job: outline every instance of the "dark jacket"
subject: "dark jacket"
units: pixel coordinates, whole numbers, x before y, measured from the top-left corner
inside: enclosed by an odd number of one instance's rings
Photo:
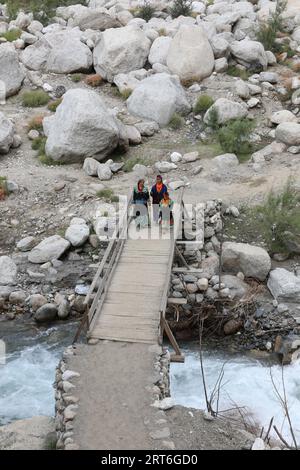
[[[152,187],[151,192],[151,194],[150,192],[152,198],[153,204],[159,204],[163,198],[163,195],[167,192],[168,192],[167,186],[164,183],[160,192],[157,191],[156,184]]]
[[[135,187],[133,193],[133,203],[136,204],[143,204],[147,206],[147,204],[149,200],[149,193],[147,188],[145,186],[143,190],[144,191],[139,191],[137,187]]]

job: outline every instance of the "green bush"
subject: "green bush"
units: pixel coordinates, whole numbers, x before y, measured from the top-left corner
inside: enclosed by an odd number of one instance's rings
[[[222,148],[225,152],[231,153],[235,153],[239,157],[246,155],[250,153],[252,149],[252,145],[249,139],[255,124],[252,120],[246,118],[242,119],[235,119],[230,121],[220,128],[217,133],[220,144]]]
[[[34,91],[28,91],[23,93],[22,96],[22,103],[24,107],[38,107],[46,105],[49,102],[50,98],[49,96],[45,91],[41,90],[36,90]]]
[[[78,73],[75,73],[71,75],[70,78],[74,83],[77,83],[81,81],[82,79],[82,74]]]
[[[214,101],[212,97],[208,95],[202,94],[204,95],[199,96],[196,103],[194,107],[194,112],[195,114],[199,114],[205,112],[213,105]]]
[[[98,191],[96,195],[100,198],[103,199],[108,202],[118,202],[119,200],[118,196],[115,196],[113,190],[109,189],[105,189]]]
[[[43,120],[45,116],[43,115],[39,115],[34,117],[28,122],[27,126],[29,131],[31,130],[35,130],[39,131],[39,132],[43,130]]]
[[[125,100],[127,100],[130,96],[132,93],[132,89],[128,89],[130,88],[126,89],[121,92],[120,91],[120,96]]]
[[[283,27],[283,20],[282,15],[287,5],[287,0],[277,0],[275,12],[271,13],[268,20],[260,25],[259,29],[256,35],[257,40],[262,43],[265,49],[266,50],[270,51],[274,50],[276,37],[278,32],[282,31]]]
[[[276,194],[272,191],[268,194],[265,203],[253,209],[253,216],[256,217],[257,228],[264,238],[271,253],[285,252],[289,254],[293,253],[293,247],[291,244],[294,240],[299,246],[300,242],[300,192],[295,187],[290,179],[281,193]]]
[[[52,101],[48,104],[47,108],[52,112],[56,112],[57,107],[61,104],[62,100],[62,98],[59,98],[59,99]]]
[[[34,139],[31,146],[33,150],[38,151],[38,155],[42,155],[45,154],[46,137],[43,137],[41,136],[35,139]]]
[[[220,128],[219,121],[218,113],[217,109],[213,108],[210,111],[209,110],[207,126],[211,128],[212,130],[216,131]]]
[[[47,166],[60,166],[64,164],[64,163],[60,161],[56,161],[49,157],[45,154],[42,154],[38,156],[38,160],[41,161],[39,162]]]
[[[180,129],[184,125],[184,121],[183,117],[178,114],[179,113],[174,113],[169,123],[169,127],[173,129],[174,130]]]
[[[8,194],[7,181],[7,177],[3,176],[0,176],[0,200],[6,199],[5,198]]]
[[[1,37],[5,38],[8,42],[12,42],[20,38],[22,31],[18,29],[14,29],[10,31],[5,32],[7,33],[2,33],[0,36]]]
[[[56,8],[62,6],[69,6],[77,4],[87,5],[87,0],[6,0],[7,11],[10,19],[11,20],[15,19],[18,13],[21,9],[26,12],[32,12],[35,19],[41,21],[44,25],[49,23],[50,20],[54,17],[56,12]]]
[[[144,0],[144,5],[140,8],[138,10],[135,14],[134,16],[137,17],[141,18],[148,22],[153,16],[155,12],[155,8],[153,7],[152,6],[149,0]]]
[[[240,69],[240,68],[233,65],[230,65],[226,71],[227,75],[235,77],[238,77],[244,80],[247,80],[251,74],[251,73],[244,69]]]
[[[191,16],[192,12],[192,0],[174,0],[173,6],[170,9],[170,13],[172,17],[172,18],[176,18],[180,16]]]
[[[139,157],[133,157],[126,160],[123,167],[122,168],[123,171],[127,173],[132,171],[134,166],[137,164],[139,164],[146,165],[146,164],[145,160]]]

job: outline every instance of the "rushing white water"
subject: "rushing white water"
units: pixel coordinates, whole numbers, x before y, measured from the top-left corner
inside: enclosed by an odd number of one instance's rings
[[[55,369],[59,360],[59,353],[47,350],[46,346],[38,345],[26,348],[20,353],[14,353],[8,356],[6,366],[1,366],[0,383],[0,423],[4,424],[15,419],[22,419],[38,415],[48,415],[50,416],[54,414],[54,393],[52,385],[55,375]]]
[[[6,363],[0,366],[0,426],[17,419],[24,419],[39,415],[54,416],[54,393],[53,384],[55,377],[55,370],[65,346],[69,344],[74,334],[74,325],[69,323],[43,330],[39,330],[31,326],[17,325],[14,329],[4,332],[2,337],[7,345]],[[1,325],[3,330],[5,326]]]
[[[278,388],[282,393],[282,368],[278,365],[271,366],[246,356],[225,357],[219,353],[204,352],[203,357],[204,371],[208,392],[212,391],[225,361],[224,375],[219,410],[232,408],[233,403],[247,408],[248,412],[253,416],[254,420],[266,429],[272,417],[274,417],[274,423],[291,443],[290,435],[283,411],[275,392],[271,380],[270,371]],[[171,394],[177,404],[193,408],[206,409],[198,351],[185,350],[186,359],[184,364],[178,363],[171,363]],[[290,365],[283,368],[284,380],[290,413],[294,430],[297,436],[297,441],[300,442],[300,362]]]

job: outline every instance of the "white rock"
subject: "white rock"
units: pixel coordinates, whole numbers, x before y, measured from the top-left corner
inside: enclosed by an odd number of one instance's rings
[[[171,42],[167,59],[167,66],[171,72],[179,76],[181,80],[191,80],[198,81],[210,76],[213,71],[214,65],[214,56],[213,51],[206,34],[203,28],[199,26],[182,26]]]
[[[232,101],[225,98],[219,98],[208,110],[205,114],[204,121],[207,125],[208,122],[209,124],[210,114],[213,110],[217,110],[218,124],[223,124],[230,120],[234,119],[238,119],[246,117],[248,113],[246,106],[243,105],[237,102]]]
[[[243,65],[248,65],[257,62],[263,66],[263,68],[266,68],[268,63],[268,59],[265,52],[264,48],[262,44],[256,41],[252,41],[247,39],[240,41],[236,41],[230,44],[230,50],[233,56]]]
[[[99,164],[97,174],[98,174],[98,178],[102,181],[110,180],[112,177],[112,172],[108,164]]]
[[[174,165],[176,164],[165,161],[155,162],[155,168],[161,173],[166,173],[177,168],[177,165]]]
[[[163,399],[155,401],[156,402],[152,405],[155,407],[161,410],[166,410],[170,409],[174,407],[176,403],[172,397],[167,397]]]
[[[238,96],[243,99],[248,99],[250,96],[250,91],[248,85],[242,80],[237,80],[237,81],[235,85],[235,89]]]
[[[99,161],[89,157],[84,160],[83,169],[88,176],[97,176],[98,174]]]
[[[184,163],[189,163],[194,162],[199,159],[199,152],[197,151],[193,152],[192,152],[185,154],[184,154],[182,159]]]
[[[127,135],[129,142],[129,144],[134,145],[138,145],[142,142],[142,138],[140,133],[138,129],[134,126],[132,126],[126,125],[125,127]]]
[[[226,169],[238,166],[239,165],[239,161],[236,155],[227,153],[228,154],[223,154],[213,158],[212,161],[215,164],[221,169]]]
[[[275,134],[276,138],[277,141],[282,142],[290,146],[296,145],[294,146],[300,145],[300,124],[292,122],[285,122],[280,124],[279,125],[276,130]]]
[[[176,164],[177,163],[181,161],[182,160],[182,156],[181,154],[177,152],[173,152],[170,157],[171,162]]]
[[[228,63],[227,58],[223,57],[222,58],[216,59],[215,62],[215,72],[217,73],[221,73],[226,72],[226,71],[228,68]]]
[[[150,51],[148,60],[151,65],[158,63],[165,65],[166,65],[167,61],[167,58],[172,38],[171,38],[167,36],[163,36],[156,38],[152,45]]]
[[[281,301],[300,302],[300,278],[296,276],[291,272],[283,268],[277,268],[271,271],[268,282],[268,287],[273,296],[276,300]]]
[[[251,450],[256,451],[262,450],[266,450],[265,448],[265,444],[262,438],[256,438],[252,446]]]
[[[16,284],[17,279],[17,275],[18,269],[15,263],[10,257],[6,256],[0,256],[0,286],[3,285],[12,285]]]
[[[298,119],[291,111],[287,110],[282,110],[280,111],[274,112],[271,117],[271,122],[278,125],[282,123],[289,122],[298,122]]]
[[[99,94],[93,91],[81,89],[73,89],[66,92],[63,99],[55,114],[51,119],[51,124],[47,131],[48,136],[46,144],[46,154],[54,160],[68,163],[83,161],[85,157],[93,157],[98,160],[102,159],[107,155],[118,145],[120,137],[120,128],[121,124],[108,110]],[[44,126],[47,122],[44,118]]]
[[[6,118],[4,114],[0,111],[0,154],[4,154],[8,153],[13,144],[14,138],[15,129],[14,126],[10,120]]]
[[[81,33],[79,29],[68,29],[70,30],[57,31],[46,34],[34,44],[28,47],[22,52],[21,57],[22,62],[31,70],[42,70],[46,72],[63,73],[70,73],[78,71],[88,71],[92,64],[92,54],[88,46],[81,41]]]
[[[235,273],[242,271],[246,277],[252,277],[261,280],[265,280],[271,268],[271,259],[267,252],[263,248],[243,243],[225,242],[223,246],[223,253],[222,262],[224,270]]]
[[[115,75],[122,73],[127,73],[133,70],[137,70],[143,67],[148,57],[151,45],[151,42],[140,29],[129,25],[121,28],[109,29],[102,33],[93,53],[95,70],[105,79],[112,82]]]
[[[182,87],[177,77],[163,73],[161,74],[157,74],[141,81],[140,85],[136,87],[127,101],[128,111],[132,114],[148,120],[156,121],[159,125],[163,126],[168,124],[175,113],[186,113],[190,110],[190,106],[187,100],[184,89]]]
[[[54,235],[45,239],[32,249],[28,256],[28,260],[32,263],[41,264],[45,263],[54,259],[59,259],[65,252],[70,246],[70,242],[58,235]]]
[[[82,246],[87,240],[90,234],[90,232],[89,227],[85,224],[71,224],[67,229],[65,233],[65,239],[69,241],[70,242],[72,246],[77,247]]]
[[[5,84],[5,96],[8,97],[17,93],[20,89],[22,85],[25,75],[24,71],[19,62],[18,55],[13,45],[9,43],[1,44],[0,51],[0,85]],[[0,102],[2,97],[1,95],[2,91],[2,86],[0,89]]]
[[[28,236],[20,240],[16,245],[19,250],[23,252],[29,251],[35,246],[36,242],[36,241],[35,237],[32,236]]]

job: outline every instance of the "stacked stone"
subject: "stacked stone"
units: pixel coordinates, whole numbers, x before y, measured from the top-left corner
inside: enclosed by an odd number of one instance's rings
[[[63,356],[56,369],[56,376],[54,385],[55,391],[55,425],[57,436],[57,441],[56,448],[62,450],[76,450],[80,447],[74,442],[73,435],[73,421],[77,413],[78,405],[78,399],[75,395],[76,386],[72,383],[74,379],[78,378],[80,374],[74,371],[69,370],[67,365],[69,357],[75,354],[75,349],[71,346],[64,351]]]

